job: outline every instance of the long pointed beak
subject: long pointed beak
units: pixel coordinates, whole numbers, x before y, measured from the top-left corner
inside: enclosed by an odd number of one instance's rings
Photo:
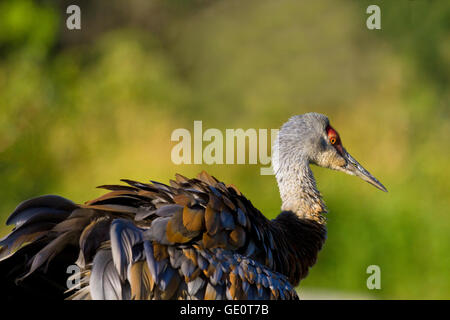
[[[346,165],[343,169],[343,171],[349,174],[358,176],[359,177],[365,181],[371,184],[377,188],[387,193],[387,189],[373,176],[353,158],[345,149],[346,148],[342,148],[342,153],[343,157],[347,160],[347,164]]]

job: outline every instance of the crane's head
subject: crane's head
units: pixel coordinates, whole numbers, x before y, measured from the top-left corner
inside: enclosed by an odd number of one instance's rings
[[[328,118],[324,115],[316,113],[308,113],[301,115],[294,116],[281,127],[275,149],[276,155],[273,160],[273,164],[275,171],[284,163],[292,164],[298,161],[305,161],[323,167],[344,172],[348,174],[357,176],[383,191],[387,192],[387,189],[352,157],[343,146],[342,142],[338,133],[330,124]]]

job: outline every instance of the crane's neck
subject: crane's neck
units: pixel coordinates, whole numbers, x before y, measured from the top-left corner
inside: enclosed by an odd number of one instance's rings
[[[290,211],[296,214],[298,218],[303,219],[313,220],[321,224],[325,224],[327,219],[322,215],[328,211],[317,188],[315,179],[309,165],[309,161],[305,158],[299,157],[290,161],[285,161],[277,162],[274,167],[281,197],[283,211]]]
[[[296,286],[307,274],[309,269],[316,261],[318,253],[326,238],[326,220],[323,214],[327,212],[326,207],[317,188],[315,179],[310,168],[312,146],[306,135],[302,135],[291,128],[287,122],[281,129],[272,149],[272,164],[278,184],[282,203],[282,212],[270,224],[272,232],[277,241],[276,265],[275,269],[288,277],[290,282]]]
[[[315,180],[312,172],[309,166],[309,161],[300,157],[292,161],[275,162],[274,167],[282,201],[282,208],[283,212],[274,219],[271,224],[273,232],[280,246],[284,250],[278,250],[290,258],[288,263],[283,262],[285,258],[278,253],[277,260],[282,262],[276,265],[276,271],[286,275],[291,283],[295,285],[308,274],[309,268],[315,264],[318,253],[322,247],[326,237],[326,219],[323,214],[326,213],[326,207],[322,200],[320,193],[317,189]]]

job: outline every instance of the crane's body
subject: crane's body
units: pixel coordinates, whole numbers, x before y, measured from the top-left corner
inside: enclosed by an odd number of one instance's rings
[[[51,277],[50,271],[45,276],[45,269],[53,264],[66,268],[73,263],[81,271],[73,277],[79,277],[79,283],[68,291],[66,297],[73,299],[298,299],[294,288],[308,273],[309,268],[315,263],[326,237],[325,216],[326,208],[316,187],[315,180],[309,167],[311,163],[357,175],[385,191],[384,187],[349,155],[342,146],[338,135],[329,125],[328,118],[319,114],[311,113],[291,118],[282,128],[274,149],[273,164],[282,200],[282,212],[270,222],[235,186],[224,184],[203,171],[195,180],[179,175],[168,185],[156,182],[148,184],[129,180],[122,180],[128,185],[106,185],[101,187],[110,191],[99,198],[80,205],[58,196],[44,196],[28,200],[19,205],[6,223],[15,225],[14,230],[0,242],[0,266],[10,261],[26,262],[27,273],[20,275],[19,283],[39,274],[42,278]],[[63,293],[64,285],[56,285],[53,292]],[[6,277],[17,276],[17,271]]]

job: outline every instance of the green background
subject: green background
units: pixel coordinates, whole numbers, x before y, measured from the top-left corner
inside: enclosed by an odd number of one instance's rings
[[[279,213],[280,201],[274,177],[259,175],[260,165],[173,165],[169,155],[175,143],[170,141],[171,132],[177,128],[193,129],[193,120],[203,120],[203,128],[277,128],[292,115],[312,111],[325,113],[339,132],[346,149],[388,188],[387,195],[353,177],[319,168],[313,168],[320,189],[328,206],[328,239],[308,277],[301,283],[301,288],[383,299],[450,299],[450,195],[449,142],[450,2],[417,0],[379,1],[343,1],[329,0],[307,1],[234,0],[208,1],[46,1],[8,0],[0,3],[0,236],[10,231],[3,223],[17,204],[27,198],[49,193],[62,195],[80,203],[100,195],[97,185],[115,183],[121,178],[167,181],[177,172],[191,177],[203,169],[228,183],[233,183],[270,219]],[[80,4],[82,29],[70,31],[66,28],[66,7],[72,3]],[[366,7],[377,3],[381,8],[382,30],[366,29]],[[381,267],[381,290],[368,290],[366,269],[370,264]]]

